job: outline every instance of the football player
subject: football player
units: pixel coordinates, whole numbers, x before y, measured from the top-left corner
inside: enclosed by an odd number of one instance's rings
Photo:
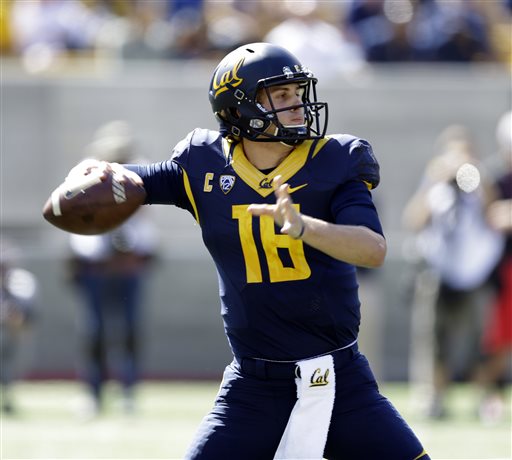
[[[125,165],[125,179],[142,182],[147,192],[146,204],[173,204],[189,211],[201,227],[203,239],[218,270],[222,317],[234,360],[227,367],[212,411],[204,418],[185,458],[194,460],[231,459],[257,460],[311,458],[374,460],[423,460],[430,459],[417,437],[388,400],[381,394],[365,356],[358,351],[357,340],[360,318],[356,267],[380,267],[386,255],[386,242],[370,191],[379,184],[379,166],[368,141],[346,134],[327,135],[327,103],[317,101],[315,76],[282,47],[263,43],[247,44],[228,54],[214,71],[208,95],[221,130],[195,129],[175,147],[169,160],[148,165]],[[120,169],[116,166],[99,163],[92,167]]]

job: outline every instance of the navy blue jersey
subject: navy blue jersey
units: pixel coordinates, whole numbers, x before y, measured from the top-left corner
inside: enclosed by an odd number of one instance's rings
[[[333,135],[317,141],[306,141],[294,149],[277,168],[267,174],[256,169],[245,157],[241,145],[222,138],[218,132],[196,129],[177,145],[168,161],[149,165],[128,167],[142,176],[147,193],[147,204],[173,204],[190,211],[200,225],[204,242],[217,267],[223,320],[232,351],[238,357],[254,357],[275,360],[297,360],[322,354],[347,345],[357,339],[360,320],[360,312],[355,267],[335,259],[297,240],[282,234],[270,216],[252,216],[246,209],[253,203],[276,203],[271,180],[279,174],[290,186],[289,192],[296,207],[301,213],[333,223],[365,226],[381,234],[382,230],[369,190],[379,183],[379,168],[370,145],[365,141],[349,135]]]

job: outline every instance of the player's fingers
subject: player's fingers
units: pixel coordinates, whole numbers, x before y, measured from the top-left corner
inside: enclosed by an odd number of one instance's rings
[[[65,180],[71,179],[90,174],[93,170],[97,170],[102,168],[102,163],[105,163],[94,159],[87,159],[82,161],[70,170]]]
[[[281,229],[281,233],[286,234],[290,234],[291,232],[292,226],[289,221],[285,221],[285,222]]]
[[[303,231],[303,222],[300,214],[293,205],[293,202],[287,193],[278,199],[278,208],[284,222],[281,229],[281,233],[287,234],[295,238],[299,236]]]
[[[297,212],[293,205],[292,199],[287,194],[278,198],[277,202],[278,210],[285,220],[289,220],[294,221],[297,215]]]
[[[276,191],[279,189],[283,182],[282,177],[281,175],[277,175],[273,180],[272,183],[274,187],[275,192]]]
[[[254,215],[258,216],[265,215],[269,215],[273,216],[275,214],[276,210],[276,205],[260,204],[250,204],[247,211]]]
[[[289,219],[285,220],[285,222],[281,229],[281,233],[287,234],[294,238],[298,238],[303,234],[304,230],[304,223],[300,214],[297,213],[294,217],[293,220]]]
[[[277,175],[273,182],[275,194],[277,199],[282,198],[288,198],[289,196],[288,189],[290,184],[284,183],[283,184],[282,177]]]
[[[289,195],[288,191],[289,185],[286,183],[282,184],[281,184],[275,188],[275,194],[277,198],[283,197],[284,198],[289,197]]]
[[[277,205],[261,204],[251,204],[248,208],[248,212],[255,216],[262,216],[266,215],[271,217],[275,221],[277,225],[282,226],[283,219],[278,209]]]

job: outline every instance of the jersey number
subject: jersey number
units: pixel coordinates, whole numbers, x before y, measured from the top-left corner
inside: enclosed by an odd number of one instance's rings
[[[273,217],[268,216],[260,216],[260,237],[268,268],[270,282],[280,282],[307,279],[312,272],[305,258],[303,243],[301,240],[295,240],[286,235],[276,234]],[[259,283],[263,282],[261,266],[253,231],[253,216],[247,211],[248,205],[234,205],[232,212],[232,217],[238,220],[238,225],[241,244],[244,257],[248,283]],[[279,248],[288,250],[293,267],[285,266],[278,253]],[[300,206],[294,204],[298,211]]]

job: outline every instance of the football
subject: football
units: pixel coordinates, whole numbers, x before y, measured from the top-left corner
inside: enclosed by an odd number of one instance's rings
[[[88,174],[66,179],[62,184],[53,191],[43,207],[43,216],[49,223],[62,230],[72,233],[86,235],[93,235],[107,232],[120,225],[133,214],[145,200],[146,194],[144,187],[129,180],[119,180],[120,176],[113,171],[103,172],[93,171]]]

